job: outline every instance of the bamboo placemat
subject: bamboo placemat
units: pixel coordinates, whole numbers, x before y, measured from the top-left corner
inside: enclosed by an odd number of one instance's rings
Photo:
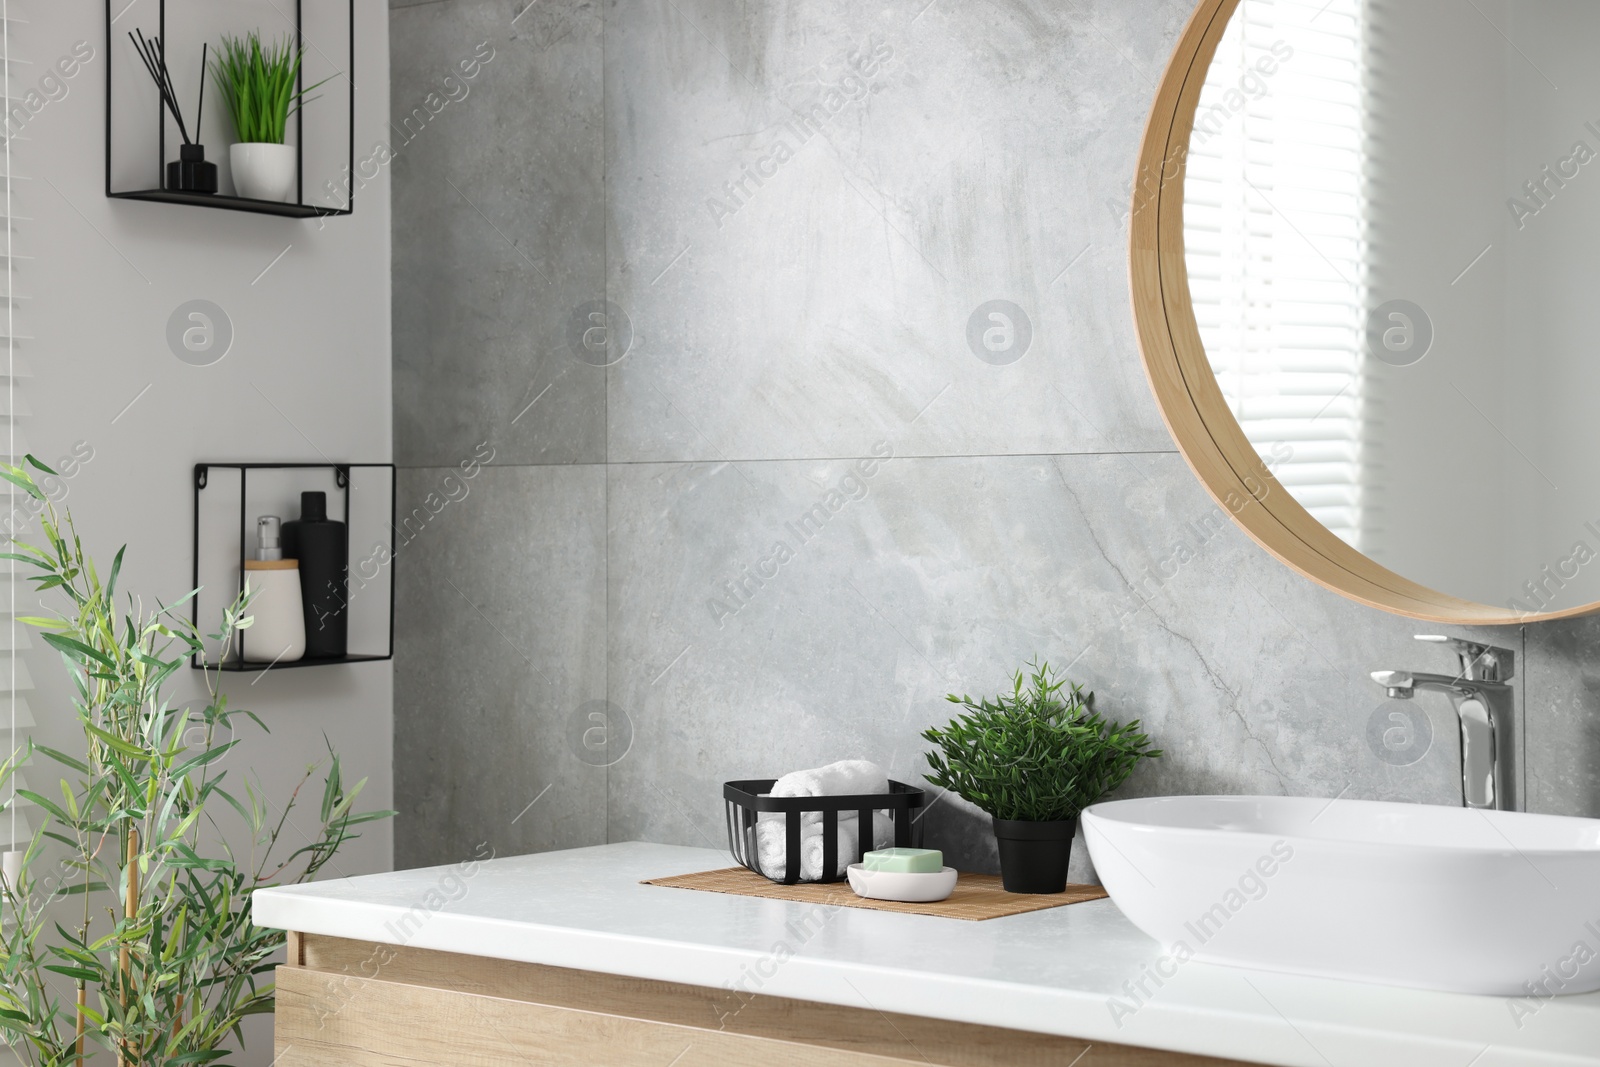
[[[642,884],[800,902],[978,921],[1058,907],[1105,898],[1109,895],[1099,886],[1069,884],[1063,894],[1027,895],[1006,893],[998,876],[960,872],[954,893],[944,901],[928,903],[908,903],[867,899],[857,896],[847,883],[780,885],[742,866],[648,880]]]

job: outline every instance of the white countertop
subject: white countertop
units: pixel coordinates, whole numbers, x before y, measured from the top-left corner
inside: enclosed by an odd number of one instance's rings
[[[254,921],[266,927],[721,988],[742,980],[748,992],[1296,1067],[1527,1067],[1600,1065],[1600,994],[1550,999],[1516,1017],[1507,999],[1435,993],[1187,963],[1132,998],[1124,986],[1149,972],[1162,951],[1105,900],[978,922],[819,906],[638,884],[645,879],[733,866],[726,853],[705,849],[632,843],[494,860],[467,869],[431,868],[259,891],[254,898]]]

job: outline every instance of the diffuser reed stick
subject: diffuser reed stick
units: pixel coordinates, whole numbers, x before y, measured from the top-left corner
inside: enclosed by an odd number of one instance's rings
[[[163,103],[177,124],[184,143],[191,145],[195,143],[195,138],[191,137],[177,98],[176,91],[165,56],[164,43],[160,37],[145,38],[141,30],[130,31],[129,36],[157,87]],[[195,134],[200,134],[199,120],[203,112],[206,61],[208,52],[208,44],[203,46],[201,87],[197,110]]]

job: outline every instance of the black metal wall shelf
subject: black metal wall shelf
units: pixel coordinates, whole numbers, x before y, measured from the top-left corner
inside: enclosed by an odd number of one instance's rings
[[[332,210],[320,206],[258,200],[221,194],[206,194],[183,191],[158,189],[141,191],[108,193],[109,198],[188,205],[217,209],[232,210],[294,218],[308,218],[351,214],[351,210]]]
[[[113,4],[126,11],[125,0],[106,0],[105,188],[107,198],[204,207],[293,218],[337,217],[353,214],[355,159],[355,0],[347,0],[349,48],[346,68],[339,73],[348,87],[348,116],[347,157],[344,173],[344,205],[336,206],[305,203],[304,107],[295,112],[296,202],[283,202],[253,199],[234,195],[198,193],[167,188],[165,176],[168,159],[168,115],[158,108],[157,129],[156,188],[115,191],[113,174],[114,112],[114,62],[116,37],[128,29],[128,25],[114,26],[121,13],[113,17]],[[293,37],[297,47],[305,46],[301,0],[295,0]],[[157,32],[164,43],[167,39],[167,0],[159,0]],[[303,70],[296,87],[304,85]],[[267,10],[278,11],[275,2]]]
[[[384,590],[387,600],[386,619],[379,620],[376,628],[384,633],[384,647],[379,651],[352,652],[338,657],[307,656],[294,661],[269,664],[246,661],[238,654],[210,667],[215,670],[245,673],[392,660],[394,643],[394,556],[390,536],[395,527],[397,476],[394,464],[360,463],[276,463],[210,462],[196,464],[193,471],[193,563],[191,588],[203,589],[202,558],[204,547],[217,548],[216,538],[202,539],[206,527],[220,528],[218,508],[228,507],[236,519],[225,520],[231,543],[233,521],[237,521],[237,557],[230,561],[238,578],[224,598],[209,603],[203,616],[201,595],[192,599],[191,618],[200,633],[210,632],[221,607],[244,589],[244,561],[248,558],[252,508],[250,477],[251,471],[320,472],[331,474],[333,487],[342,493],[347,555],[353,573],[357,566],[352,549],[357,517],[352,513],[353,480],[360,471],[386,472],[387,508],[369,509],[368,521],[384,524],[378,542],[389,546],[380,569],[388,571]],[[214,473],[225,471],[238,473],[237,500],[213,505],[210,523],[206,522],[205,491],[213,487]],[[346,604],[354,606],[359,590],[347,589]],[[204,669],[198,657],[190,661],[192,669]],[[282,494],[286,487],[280,484],[266,491]],[[363,576],[351,573],[349,585]],[[247,630],[240,647],[249,640]],[[352,626],[352,642],[357,637]]]

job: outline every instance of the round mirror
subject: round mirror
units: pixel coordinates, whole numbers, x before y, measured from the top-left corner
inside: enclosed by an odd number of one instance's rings
[[[1150,380],[1179,446],[1224,509],[1279,558],[1329,587],[1367,603],[1426,620],[1496,624],[1600,610],[1600,318],[1600,72],[1587,45],[1600,38],[1600,5],[1541,0],[1202,0],[1160,89],[1142,155],[1132,218],[1134,303]]]

